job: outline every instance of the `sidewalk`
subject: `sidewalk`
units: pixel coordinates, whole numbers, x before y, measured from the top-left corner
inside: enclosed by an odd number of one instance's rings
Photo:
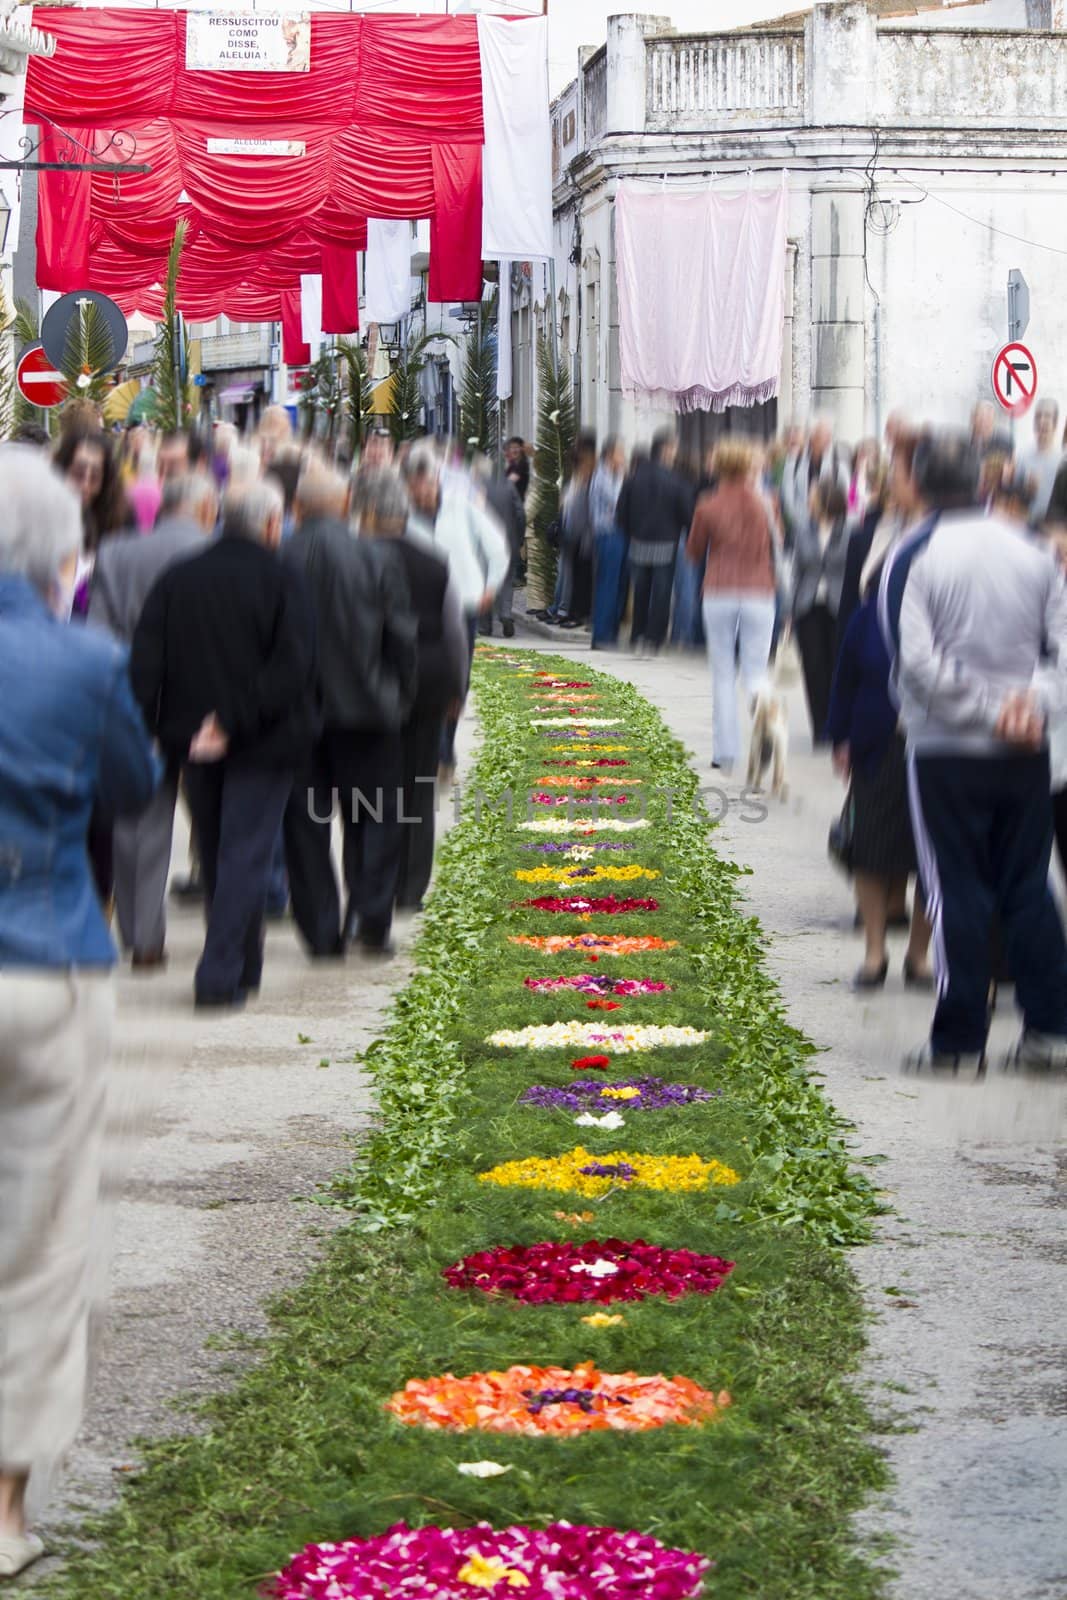
[[[903,990],[900,973],[903,943],[894,945],[890,981],[882,994],[860,999],[848,987],[862,954],[848,884],[827,863],[825,835],[843,795],[824,755],[813,756],[800,695],[791,701],[790,799],[783,806],[768,800],[766,819],[756,825],[737,804],[744,775],[720,784],[710,766],[710,683],[703,658],[691,653],[641,662],[621,652],[595,652],[554,629],[551,647],[521,631],[514,643],[544,649],[630,681],[653,702],[692,752],[702,783],[721,792],[707,800],[727,813],[715,837],[716,846],[752,872],[740,885],[769,938],[768,957],[795,1022],[826,1052],[818,1061],[831,1099],[857,1126],[856,1152],[887,1158],[875,1171],[895,1212],[884,1220],[878,1245],[851,1254],[873,1315],[869,1369],[873,1408],[905,1428],[885,1439],[898,1483],[865,1521],[874,1533],[897,1537],[895,1600],[1061,1600],[1067,1592],[1067,1412],[1065,1393],[1067,1251],[1065,1247],[1067,1082],[1007,1075],[994,1068],[983,1083],[939,1083],[901,1075],[900,1057],[929,1027],[930,998]],[[995,1062],[1017,1035],[1009,999],[1002,999],[991,1043]]]

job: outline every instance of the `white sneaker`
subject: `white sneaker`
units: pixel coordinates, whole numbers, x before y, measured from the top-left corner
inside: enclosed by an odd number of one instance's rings
[[[1043,1070],[1067,1070],[1067,1037],[1042,1033],[1035,1030],[1025,1029],[1018,1043],[1007,1058],[1006,1064],[1010,1066]]]
[[[13,1578],[25,1570],[44,1555],[45,1547],[40,1538],[33,1534],[0,1536],[0,1578]]]
[[[903,1063],[904,1070],[912,1072],[950,1073],[955,1075],[982,1076],[986,1068],[986,1051],[961,1053],[935,1052],[930,1041],[928,1041],[906,1053]]]

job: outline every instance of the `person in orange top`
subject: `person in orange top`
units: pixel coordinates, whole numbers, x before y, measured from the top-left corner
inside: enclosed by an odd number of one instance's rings
[[[699,498],[687,545],[687,556],[695,565],[706,559],[702,608],[713,684],[713,767],[730,772],[738,758],[740,742],[736,684],[737,657],[748,696],[754,696],[766,674],[774,629],[776,584],[774,535],[766,502],[755,486],[756,455],[744,441],[726,440],[716,448],[712,464],[717,486]]]

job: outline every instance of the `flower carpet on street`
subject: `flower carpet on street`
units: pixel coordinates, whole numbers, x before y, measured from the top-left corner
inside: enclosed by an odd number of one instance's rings
[[[590,776],[580,777],[546,775],[535,780],[546,787],[552,787],[582,789],[593,789],[605,784],[622,785],[638,785],[641,779],[609,776],[601,777]]]
[[[389,1401],[388,1410],[402,1422],[434,1428],[562,1437],[598,1431],[643,1431],[671,1424],[687,1426],[710,1422],[730,1403],[727,1393],[712,1394],[685,1377],[602,1372],[590,1361],[574,1369],[519,1364],[500,1372],[483,1372],[460,1378],[447,1374],[437,1378],[413,1379]]]
[[[593,1106],[631,1111],[672,1109],[710,1099],[716,1092],[697,1085],[672,1083],[655,1076],[644,1076],[610,1083],[579,1081],[560,1087],[548,1085],[533,1085],[522,1095],[522,1103],[546,1109],[578,1112],[589,1109]]]
[[[534,718],[531,723],[532,728],[565,728],[573,724],[573,717],[559,716],[544,718]],[[617,718],[587,717],[583,715],[580,719],[580,726],[583,730],[587,728],[593,728],[618,727],[623,719]]]
[[[572,990],[581,993],[601,995],[612,994],[630,997],[664,993],[670,991],[670,985],[659,980],[615,978],[608,975],[582,973],[570,976],[548,977],[526,977],[523,981],[526,987],[538,993],[550,993],[560,990]]]
[[[520,822],[517,827],[526,831],[563,833],[586,832],[590,835],[607,831],[618,832],[646,829],[651,825],[648,818],[625,820],[598,816],[594,822],[591,817],[588,824],[585,818],[569,818],[559,817],[537,818]],[[568,797],[546,797],[546,803],[555,804],[560,800],[568,804]]]
[[[557,914],[576,914],[580,915],[603,914],[615,915],[635,912],[654,912],[660,908],[657,900],[631,897],[618,898],[612,895],[604,897],[538,897],[518,903],[525,907]]]
[[[633,796],[602,793],[591,795],[565,793],[560,795],[554,795],[544,791],[532,791],[530,797],[531,802],[536,805],[549,806],[584,807],[594,809],[602,805],[624,806],[632,803]]]
[[[517,1030],[500,1030],[488,1037],[486,1042],[499,1048],[546,1050],[601,1045],[608,1047],[612,1053],[644,1052],[659,1048],[692,1047],[703,1043],[710,1037],[709,1033],[686,1025],[630,1025],[622,1027],[610,1027],[592,1022],[573,1020],[558,1023],[529,1025]]]
[[[375,1099],[349,1162],[319,1199],[349,1225],[316,1231],[304,1277],[287,1276],[256,1358],[206,1404],[203,1425],[146,1445],[116,1510],[83,1531],[46,1591],[57,1600],[461,1600],[479,1594],[574,1600],[881,1600],[884,1582],[855,1542],[854,1515],[886,1476],[856,1372],[866,1319],[844,1250],[868,1238],[879,1197],[811,1070],[812,1046],[792,1027],[764,964],[763,934],[738,899],[738,872],[715,853],[716,835],[696,799],[700,781],[658,715],[627,682],[533,652],[479,647],[473,675],[481,741],[469,792],[562,801],[570,815],[526,816],[524,803],[466,808],[442,845],[410,976],[381,1038],[331,1071],[349,1073],[355,1107],[369,1084]],[[546,778],[554,754],[569,762],[625,756],[627,806],[600,805],[601,787]],[[311,1049],[321,1021],[312,1008],[298,1023]],[[517,899],[516,884],[550,891]]]
[[[481,1181],[505,1187],[540,1188],[577,1193],[588,1198],[604,1196],[618,1189],[633,1187],[678,1192],[703,1190],[712,1185],[730,1186],[740,1182],[739,1173],[713,1159],[706,1160],[698,1155],[656,1155],[615,1151],[596,1155],[580,1146],[558,1157],[534,1157],[503,1163],[480,1175]]]
[[[274,1581],[267,1592],[271,1600],[334,1600],[348,1596],[364,1600],[475,1600],[479,1591],[490,1592],[499,1599],[513,1592],[529,1600],[634,1600],[639,1594],[653,1600],[691,1600],[700,1593],[709,1561],[691,1552],[670,1549],[651,1536],[563,1523],[536,1529],[519,1525],[496,1530],[486,1523],[455,1530],[431,1526],[414,1530],[402,1523],[370,1538],[307,1546]]]
[[[574,1304],[590,1302],[638,1301],[654,1295],[673,1300],[688,1294],[711,1294],[721,1287],[734,1266],[734,1262],[684,1249],[669,1249],[637,1240],[626,1242],[611,1238],[603,1242],[542,1242],[477,1252],[446,1269],[444,1279],[455,1288],[479,1290],[486,1294],[507,1296],[532,1304]]]
[[[550,955],[574,951],[584,951],[590,960],[598,960],[601,956],[614,957],[660,952],[676,948],[678,941],[662,939],[656,936],[642,936],[577,934],[573,935],[509,935],[509,942]]]
[[[564,867],[546,867],[517,870],[514,875],[517,880],[530,883],[547,882],[576,882],[584,886],[594,882],[623,882],[655,879],[661,876],[658,870],[635,865],[620,865],[590,867],[577,865]]]

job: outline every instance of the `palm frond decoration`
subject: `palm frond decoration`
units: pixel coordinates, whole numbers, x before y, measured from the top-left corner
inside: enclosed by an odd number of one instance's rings
[[[86,300],[80,307],[78,316],[72,318],[68,329],[63,358],[60,366],[70,394],[67,405],[76,400],[95,406],[102,404],[111,387],[109,373],[103,369],[110,367],[113,351],[110,333],[104,317],[94,302]]]
[[[24,397],[14,380],[14,376],[17,360],[28,347],[40,341],[40,320],[36,307],[27,300],[20,298],[15,301],[13,316],[6,329],[7,341],[5,347],[10,366],[10,421],[7,432],[12,433],[24,422],[41,420],[43,413]]]
[[[15,312],[12,330],[16,345],[20,352],[30,345],[40,341],[40,319],[37,309],[27,300],[20,298],[15,301]]]
[[[395,442],[399,444],[419,437],[423,404],[421,385],[422,374],[428,360],[428,348],[430,344],[451,337],[434,332],[421,336],[403,350],[393,370],[390,399],[389,427]]]
[[[499,405],[496,393],[497,367],[497,350],[492,301],[483,307],[480,321],[467,336],[460,387],[460,430],[465,454],[469,456],[474,453],[492,454],[496,450],[499,431]]]
[[[16,425],[16,407],[18,392],[14,377],[14,335],[15,315],[6,300],[2,286],[0,286],[0,439],[10,438]]]
[[[338,420],[342,412],[344,397],[338,372],[336,355],[324,349],[312,365],[299,401],[299,406],[302,416],[304,437],[310,439],[317,436],[328,445],[332,445]]]
[[[538,384],[538,417],[532,481],[533,494],[527,542],[527,567],[531,588],[530,602],[546,604],[551,600],[556,582],[557,554],[547,541],[547,531],[560,514],[563,491],[577,437],[577,422],[570,374],[566,367],[557,361],[548,339],[542,337],[537,350]]]
[[[155,420],[163,431],[176,431],[184,427],[190,407],[187,391],[181,372],[181,326],[177,305],[177,289],[183,251],[187,234],[187,222],[183,219],[177,223],[167,261],[161,322],[157,337],[153,366],[152,387],[156,396]]]
[[[372,414],[374,383],[371,377],[366,349],[356,340],[343,338],[338,341],[337,349],[344,366],[346,385],[344,410],[348,420],[350,450],[354,460],[361,449],[370,426]]]

